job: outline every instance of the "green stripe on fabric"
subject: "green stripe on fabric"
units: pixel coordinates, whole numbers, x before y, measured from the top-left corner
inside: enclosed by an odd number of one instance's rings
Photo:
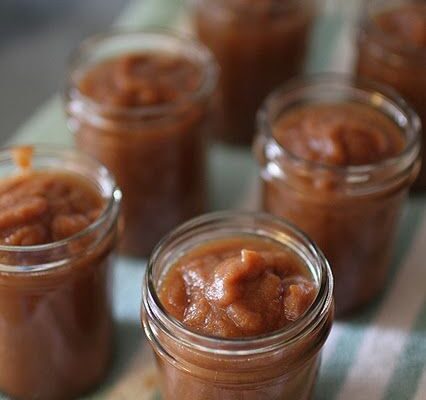
[[[242,194],[247,193],[250,186],[253,182],[253,177],[257,177],[258,172],[256,164],[250,152],[246,149],[234,148],[221,144],[214,144],[210,146],[209,157],[208,179],[209,193],[209,210],[219,210],[236,208],[240,206]]]
[[[142,1],[133,1],[130,4],[120,16],[115,25],[121,28],[128,28],[133,29],[151,27],[169,27],[176,19],[178,14],[183,8],[184,0],[146,0]]]
[[[322,19],[318,20],[314,27],[312,35],[312,42],[310,46],[308,60],[306,68],[306,72],[310,74],[328,71],[330,67],[329,63],[336,46],[340,33],[343,27],[343,23],[341,15],[324,15]]]
[[[422,310],[414,326],[409,339],[402,353],[402,356],[394,373],[386,394],[385,399],[390,400],[410,399],[415,396],[423,370],[426,364],[426,301]]]
[[[327,362],[322,365],[321,371],[316,389],[316,394],[315,399],[320,400],[331,400],[335,398],[339,392],[345,380],[358,351],[365,333],[366,328],[371,322],[378,310],[386,294],[389,290],[406,255],[411,246],[413,240],[422,220],[424,207],[424,199],[419,197],[411,200],[403,215],[396,243],[395,254],[391,266],[386,290],[380,298],[360,315],[348,321],[341,322],[343,329],[342,335],[337,341],[335,349],[335,353],[330,356]]]

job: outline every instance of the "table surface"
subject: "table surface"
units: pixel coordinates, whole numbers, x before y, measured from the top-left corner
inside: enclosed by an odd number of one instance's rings
[[[349,320],[336,322],[324,350],[322,366],[315,394],[317,400],[404,400],[426,400],[426,270],[424,262],[426,255],[426,230],[425,199],[421,197],[411,198],[404,212],[386,289],[381,297],[361,314]],[[159,398],[157,390],[157,377],[151,354],[144,339],[139,320],[140,290],[145,261],[120,257],[115,268],[114,309],[117,325],[117,336],[116,353],[111,373],[99,391],[88,396],[84,399],[130,399],[153,400]],[[231,208],[252,208],[256,168],[249,151],[216,145],[210,151],[210,205],[212,210]],[[328,70],[344,71],[351,68],[351,48],[350,44],[351,24],[343,21],[342,14],[353,16],[359,2],[355,0],[329,0],[324,14],[316,27],[308,69],[312,72]],[[72,139],[66,127],[60,97],[56,96],[36,112],[13,137],[11,143],[52,143],[72,145]],[[118,26],[137,28],[152,26],[171,26],[177,29],[189,29],[181,1],[177,0],[144,0],[132,2],[116,22]],[[0,400],[7,399],[0,395]]]

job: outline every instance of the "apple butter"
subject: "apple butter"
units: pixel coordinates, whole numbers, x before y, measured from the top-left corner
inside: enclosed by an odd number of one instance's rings
[[[259,1],[245,0],[193,0],[192,12],[195,29],[199,39],[209,47],[216,57],[221,68],[220,79],[220,108],[223,127],[217,130],[217,136],[226,141],[235,144],[251,144],[255,132],[255,115],[262,102],[269,92],[280,84],[303,71],[311,29],[316,11],[315,0],[263,0]]]
[[[403,136],[399,128],[391,119],[368,106],[354,103],[331,103],[327,104],[315,104],[303,106],[288,111],[278,118],[273,127],[273,134],[278,143],[294,155],[305,160],[314,161],[328,165],[343,166],[356,166],[377,163],[400,154],[405,145]]]
[[[255,147],[255,152],[261,167],[263,209],[290,220],[315,240],[330,262],[335,279],[336,308],[339,315],[352,311],[372,300],[384,286],[395,237],[398,220],[410,186],[418,170],[420,145],[419,132],[420,123],[416,115],[400,98],[388,97],[369,84],[331,76],[300,81],[279,90],[270,96],[260,115],[259,135]]]
[[[125,107],[136,107],[151,106],[176,101],[180,101],[194,93],[201,86],[202,72],[200,67],[183,56],[164,53],[156,53],[147,52],[143,53],[131,53],[103,61],[95,65],[84,74],[76,85],[81,94],[100,104]]]
[[[143,295],[142,319],[146,333],[156,354],[162,379],[163,399],[198,400],[233,399],[266,400],[272,398],[299,400],[309,400],[318,370],[320,352],[331,327],[333,312],[331,273],[326,260],[313,243],[296,229],[276,217],[249,213],[223,212],[200,217],[185,224],[169,235],[154,252],[150,260],[144,284]]]
[[[148,32],[117,33],[84,42],[76,55],[69,82],[66,105],[70,129],[75,133],[77,147],[98,159],[113,172],[123,192],[123,206],[124,228],[121,248],[125,253],[136,256],[147,256],[155,244],[166,232],[180,223],[202,212],[206,205],[206,124],[210,114],[210,99],[216,83],[216,67],[208,50],[195,42],[166,33],[156,33]],[[118,48],[114,47],[115,42],[121,43]]]
[[[112,178],[102,166],[78,153],[64,150],[24,147],[0,150],[0,390],[17,399],[71,399],[93,388],[104,376],[109,365],[112,347],[112,323],[110,273],[117,232],[117,222],[120,194]]]
[[[26,173],[0,181],[0,245],[23,246],[29,246],[49,243],[65,239],[85,229],[97,219],[104,207],[103,200],[91,185],[83,179],[75,175],[65,172],[35,171]]]
[[[423,126],[426,126],[426,104],[425,100],[426,84],[426,5],[424,1],[412,0],[402,0],[390,2],[374,0],[368,3],[358,37],[358,51],[357,74],[391,86],[399,92],[414,108],[420,117]],[[418,190],[426,190],[426,158],[423,154],[423,161],[419,176],[413,187]],[[425,134],[423,130],[423,142]]]
[[[180,320],[188,327],[206,335],[222,337],[245,337],[269,333],[280,329],[300,317],[312,303],[318,291],[300,260],[290,253],[283,250],[281,246],[259,239],[241,237],[212,242],[199,247],[177,261],[176,265],[168,273],[160,289],[160,299],[170,315]]]

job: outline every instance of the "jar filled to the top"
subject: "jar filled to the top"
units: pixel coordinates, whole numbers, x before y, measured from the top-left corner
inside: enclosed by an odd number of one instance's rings
[[[259,132],[254,150],[260,166],[263,209],[290,220],[308,234],[321,248],[330,262],[335,279],[336,310],[339,315],[353,311],[371,301],[384,288],[400,215],[410,187],[418,172],[420,161],[420,119],[398,94],[372,82],[354,81],[349,77],[334,75],[301,78],[279,89],[269,97],[259,115]]]
[[[0,391],[19,399],[34,399],[55,400],[75,398],[94,388],[104,377],[108,370],[113,351],[112,285],[112,268],[118,236],[118,219],[121,193],[109,171],[96,161],[77,151],[39,146],[31,147],[8,148],[0,150],[0,381]]]
[[[120,249],[127,254],[146,257],[159,239],[168,231],[184,221],[204,211],[206,204],[206,155],[207,123],[210,116],[210,101],[216,85],[216,65],[210,53],[205,47],[190,39],[166,32],[150,31],[133,32],[114,32],[90,38],[83,42],[72,60],[66,96],[66,108],[69,128],[73,132],[77,147],[98,159],[112,171],[123,191],[124,231]]]
[[[333,318],[333,280],[327,261],[319,249],[300,231],[286,222],[270,215],[233,212],[221,212],[202,216],[188,222],[167,236],[154,251],[149,262],[143,286],[142,320],[148,339],[156,354],[160,372],[163,400],[196,400],[239,399],[256,400],[282,399],[303,400],[310,398],[319,368],[321,351],[330,331]]]

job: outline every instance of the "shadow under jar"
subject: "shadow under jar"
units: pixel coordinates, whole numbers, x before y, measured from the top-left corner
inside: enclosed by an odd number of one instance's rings
[[[410,187],[419,170],[420,136],[420,120],[402,99],[395,94],[368,82],[359,81],[353,82],[347,77],[330,75],[313,77],[296,81],[278,90],[269,97],[259,115],[259,133],[254,148],[261,170],[263,210],[288,219],[309,235],[324,252],[331,265],[335,281],[336,312],[340,315],[353,311],[372,300],[383,288],[387,274],[399,218]]]
[[[357,71],[358,75],[384,83],[394,88],[413,106],[422,121],[422,125],[426,127],[426,4],[424,0],[373,0],[366,3],[364,15],[358,35],[358,52]],[[418,178],[412,187],[416,190],[426,190],[426,159],[423,151],[423,162]],[[423,131],[423,142],[425,133]]]
[[[170,234],[158,245],[149,262],[143,288],[142,320],[146,334],[155,352],[161,377],[161,388],[164,400],[263,400],[272,399],[310,400],[319,367],[321,350],[330,332],[333,317],[332,276],[326,259],[311,241],[296,229],[280,219],[269,215],[232,212],[222,212],[202,216],[187,223]]]
[[[100,382],[109,367],[112,350],[113,328],[111,302],[111,270],[117,235],[117,222],[121,193],[107,170],[97,162],[78,152],[43,147],[6,149],[0,150],[0,390],[17,399],[40,400],[72,399],[91,389]],[[33,154],[26,159],[27,168],[18,170],[14,160],[26,160],[17,154],[26,151]]]
[[[261,1],[241,0],[191,0],[193,21],[198,38],[212,50],[221,68],[220,79],[220,97],[219,106],[223,126],[217,130],[218,137],[227,142],[234,144],[251,144],[255,131],[255,114],[265,98],[275,87],[303,71],[311,30],[316,12],[315,0],[265,0]]]
[[[113,172],[123,192],[124,231],[121,246],[122,251],[132,256],[147,256],[157,242],[166,232],[186,220],[203,212],[206,205],[206,147],[207,125],[210,114],[210,100],[216,85],[216,66],[210,52],[196,42],[164,32],[112,33],[91,38],[84,42],[73,58],[66,96],[66,106],[69,127],[74,134],[77,146],[99,160]]]

